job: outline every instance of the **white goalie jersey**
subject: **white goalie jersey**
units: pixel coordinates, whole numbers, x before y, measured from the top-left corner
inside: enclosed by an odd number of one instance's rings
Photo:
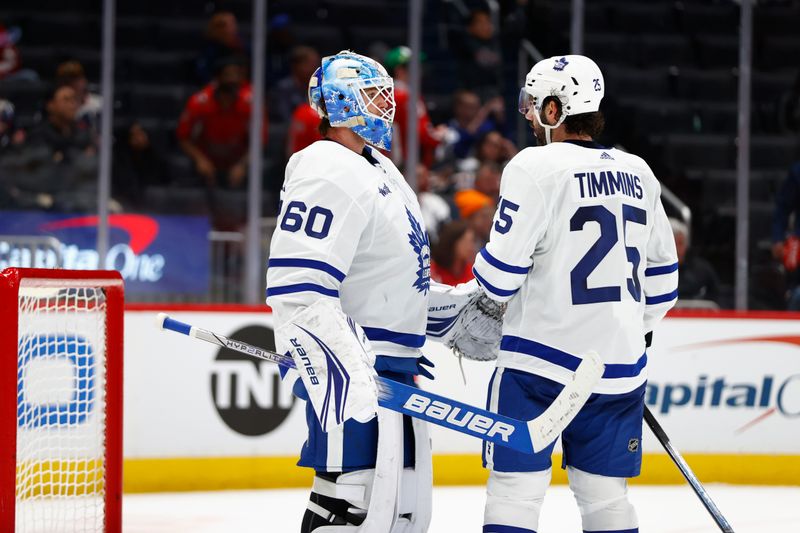
[[[567,141],[523,150],[509,162],[502,175],[501,197],[488,246],[481,250],[474,265],[474,274],[490,298],[508,303],[497,365],[534,373],[566,384],[580,361],[579,356],[591,350],[598,352],[607,368],[594,392],[611,394],[631,391],[646,381],[645,336],[677,301],[678,264],[672,232],[660,199],[660,185],[647,164],[639,157],[592,143]]]
[[[416,196],[394,165],[379,152],[367,147],[362,156],[333,141],[322,140],[293,155],[287,165],[278,224],[272,239],[267,274],[267,303],[273,308],[277,328],[288,320],[296,310],[324,297],[337,300],[345,314],[362,326],[376,355],[417,358],[425,339],[430,267],[430,247]]]

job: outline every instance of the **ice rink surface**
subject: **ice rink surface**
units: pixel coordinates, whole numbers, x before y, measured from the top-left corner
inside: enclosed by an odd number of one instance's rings
[[[123,520],[125,533],[231,532],[244,533],[297,533],[308,496],[306,489],[284,490],[198,492],[124,495]],[[737,533],[783,533],[800,532],[800,487],[764,487],[709,484],[707,488],[711,496]],[[631,486],[630,497],[638,512],[641,533],[711,533],[719,531],[712,519],[688,485],[670,486]],[[480,532],[484,501],[483,487],[435,487],[433,495],[433,516],[429,533]],[[579,533],[581,529],[577,507],[567,486],[551,487],[547,494],[538,533]]]

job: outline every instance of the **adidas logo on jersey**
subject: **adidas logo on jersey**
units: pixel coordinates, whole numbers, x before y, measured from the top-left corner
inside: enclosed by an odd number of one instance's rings
[[[600,158],[603,159],[610,160],[614,160],[614,158],[606,152],[602,152]]]

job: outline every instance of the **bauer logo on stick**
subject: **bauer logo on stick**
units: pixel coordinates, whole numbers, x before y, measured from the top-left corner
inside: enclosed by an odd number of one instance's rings
[[[423,413],[434,420],[445,420],[451,424],[461,427],[465,427],[476,434],[489,436],[498,435],[507,443],[515,428],[511,425],[500,421],[496,421],[486,416],[468,411],[463,412],[459,406],[453,406],[438,400],[433,400],[417,394],[412,394],[404,404],[402,408],[419,413]]]

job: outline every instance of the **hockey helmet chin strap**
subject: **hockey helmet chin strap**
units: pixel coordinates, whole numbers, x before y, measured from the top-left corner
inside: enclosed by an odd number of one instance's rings
[[[555,125],[549,125],[542,122],[541,115],[541,108],[539,109],[533,107],[534,115],[536,121],[539,125],[545,129],[545,144],[548,145],[552,142],[551,135],[551,131],[559,127],[564,121],[567,115],[562,109],[561,115],[557,121]]]

